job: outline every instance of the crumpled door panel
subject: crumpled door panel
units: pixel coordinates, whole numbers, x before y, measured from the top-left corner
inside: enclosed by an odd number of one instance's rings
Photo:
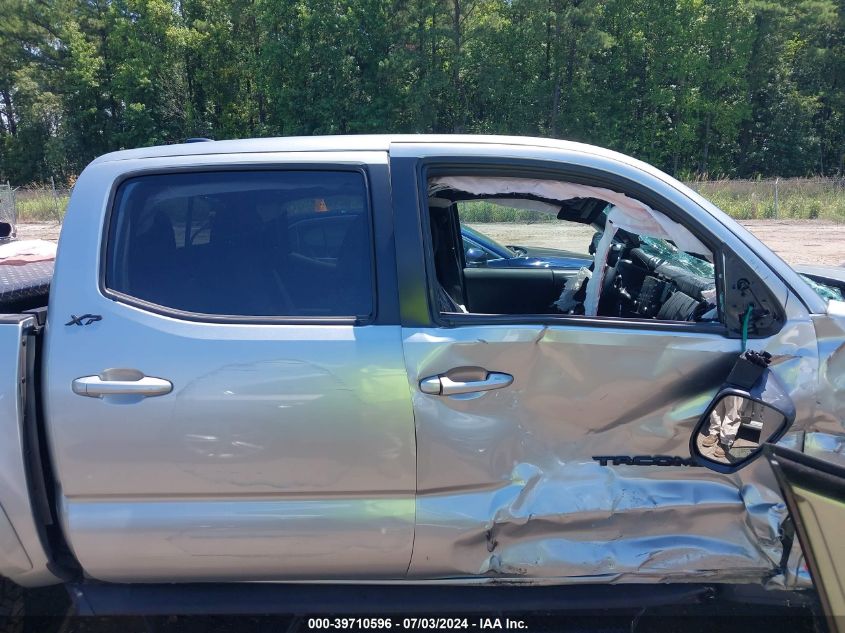
[[[775,576],[781,557],[780,526],[785,511],[769,467],[759,461],[730,476],[688,464],[690,434],[736,359],[740,343],[717,334],[568,326],[512,325],[476,325],[437,330],[404,329],[405,356],[414,397],[418,453],[418,490],[415,544],[409,575],[415,578],[485,576],[497,582],[696,581],[745,582]],[[818,367],[813,326],[806,320],[793,320],[779,335],[754,346],[776,354],[773,369],[788,387],[804,424],[812,419],[812,388]],[[513,375],[513,385],[470,399],[421,394],[417,381],[458,367],[477,367]]]

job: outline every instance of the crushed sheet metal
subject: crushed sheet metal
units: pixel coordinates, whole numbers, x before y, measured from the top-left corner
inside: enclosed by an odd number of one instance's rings
[[[596,455],[688,455],[689,435],[735,360],[740,342],[709,333],[642,331],[557,325],[476,325],[450,329],[403,329],[405,357],[414,400],[418,448],[417,527],[409,577],[460,578],[480,574],[499,582],[571,583],[587,578],[602,582],[677,582],[706,579],[716,582],[767,582],[769,587],[783,587],[787,579],[777,571],[782,554],[780,527],[786,512],[769,466],[758,460],[735,474],[725,475],[692,466],[602,466],[591,458]],[[815,332],[811,320],[786,306],[791,325],[769,339],[755,341],[755,348],[768,350],[778,358],[772,369],[788,388],[798,413],[790,438],[798,441],[817,416],[814,395],[818,364]],[[461,366],[477,366],[514,375],[514,385],[469,401],[422,394],[417,387],[418,379]],[[793,573],[792,584],[804,582]]]
[[[827,315],[814,315],[813,322],[816,330],[820,363],[818,373],[817,413],[814,425],[810,430],[835,436],[845,435],[845,311],[839,315],[840,308],[845,308],[845,303],[830,301]],[[825,443],[825,450],[841,455],[841,446],[818,437],[817,441]],[[811,449],[822,448],[811,442]]]
[[[542,472],[526,464],[517,465],[512,482],[496,490],[469,492],[460,496],[431,494],[418,506],[418,521],[437,531],[438,540],[452,542],[448,559],[451,570],[439,564],[436,569],[420,561],[415,573],[462,574],[556,577],[578,575],[613,575],[664,580],[686,576],[691,568],[720,579],[746,580],[766,574],[780,546],[774,537],[780,516],[777,500],[761,498],[753,489],[737,491],[737,483],[726,475],[715,481],[702,469],[687,468],[681,478],[675,472],[641,474],[638,467],[605,468],[593,463],[559,464],[553,472]],[[415,554],[429,555],[418,539]],[[455,503],[460,504],[461,513],[453,513]]]
[[[806,589],[812,587],[813,585],[803,552],[797,538],[793,542],[787,562],[785,566],[784,574],[773,577],[767,585],[771,588],[784,588],[788,590]]]

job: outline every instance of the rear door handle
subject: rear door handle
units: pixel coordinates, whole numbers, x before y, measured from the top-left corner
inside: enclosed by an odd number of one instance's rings
[[[72,391],[79,395],[94,397],[101,397],[113,395],[132,395],[144,397],[151,397],[163,395],[171,392],[173,387],[171,382],[162,378],[148,377],[136,370],[107,370],[103,374],[81,377],[72,381]]]
[[[484,380],[470,381],[457,381],[450,379],[446,374],[428,377],[420,381],[420,388],[423,393],[445,396],[464,394],[500,389],[513,384],[513,375],[499,372],[489,372]]]

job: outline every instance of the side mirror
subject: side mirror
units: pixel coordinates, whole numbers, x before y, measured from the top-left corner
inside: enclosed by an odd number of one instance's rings
[[[487,261],[487,254],[482,250],[477,248],[471,247],[465,251],[465,258],[468,266],[475,267],[479,267],[485,265]]]
[[[766,443],[776,442],[790,426],[795,416],[795,410],[791,400],[770,370],[766,369],[750,391],[728,385],[720,390],[698,423],[690,441],[690,452],[699,464],[717,472],[728,473],[737,471],[756,457]]]

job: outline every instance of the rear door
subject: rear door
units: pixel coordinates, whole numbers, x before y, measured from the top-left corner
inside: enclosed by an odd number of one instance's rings
[[[410,559],[413,535],[415,478],[414,429],[399,332],[384,153],[291,154],[195,157],[94,164],[81,176],[69,208],[56,268],[46,344],[45,410],[66,538],[88,575],[105,580],[248,580],[404,577]]]
[[[760,271],[766,266],[717,222],[649,174],[614,161],[579,152],[518,147],[393,144],[391,154],[402,298],[403,342],[417,425],[418,467],[417,531],[410,575],[417,577],[481,577],[646,582],[698,579],[753,582],[772,574],[781,558],[778,526],[783,516],[778,493],[763,461],[754,462],[738,475],[723,475],[694,465],[688,449],[692,431],[742,350],[736,333],[737,313],[748,306],[732,295],[737,283],[752,290],[778,324],[752,334],[753,349],[767,349],[778,357],[775,370],[789,388],[800,417],[809,414],[810,400],[793,377],[814,375],[814,328],[797,300],[786,303],[787,290],[770,274],[765,285],[748,267],[724,263],[737,252]],[[460,269],[466,289],[480,271],[506,276],[507,283],[486,285],[509,314],[475,309],[472,288],[463,297],[455,276],[440,275],[439,263],[460,265],[460,248],[446,245],[448,229],[434,237],[433,214],[451,213],[468,200],[467,190],[486,178],[538,179],[537,191],[560,189],[559,182],[608,187],[643,201],[669,215],[711,249],[710,281],[719,291],[720,310],[696,320],[657,318],[645,308],[641,317],[555,313],[554,302],[561,293],[556,271]],[[555,219],[510,225],[510,209],[525,192],[517,189],[484,208],[484,219],[471,224],[502,243],[532,246],[525,237],[555,226]],[[467,188],[444,203],[442,179],[430,187],[431,175],[466,176]],[[594,240],[579,228],[556,248],[587,253]],[[498,227],[489,222],[504,205],[508,214]],[[561,206],[531,199],[556,214]],[[520,274],[533,283],[520,293]],[[605,287],[623,297],[625,288]],[[426,246],[415,249],[408,235]]]

